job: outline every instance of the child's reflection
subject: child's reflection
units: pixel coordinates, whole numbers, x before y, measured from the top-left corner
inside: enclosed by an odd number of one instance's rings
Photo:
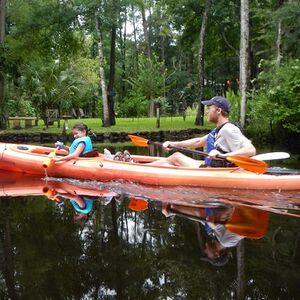
[[[89,218],[93,214],[93,209],[94,201],[100,198],[104,200],[107,205],[115,196],[119,196],[116,193],[109,191],[102,190],[96,191],[93,191],[93,195],[92,195],[77,194],[75,190],[71,189],[68,185],[64,184],[66,185],[62,185],[57,189],[48,187],[48,186],[44,187],[43,191],[46,196],[51,199],[55,201],[58,205],[62,205],[66,199],[69,200],[71,204],[74,209],[74,219],[75,223],[80,224],[84,224]],[[98,193],[100,195],[94,195]],[[63,186],[64,188],[60,187]]]

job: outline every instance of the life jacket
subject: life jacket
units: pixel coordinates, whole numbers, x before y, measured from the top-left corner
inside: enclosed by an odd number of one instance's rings
[[[222,127],[228,123],[230,122],[227,122],[216,128],[209,133],[207,139],[207,143],[206,152],[208,153],[211,151],[215,149],[217,150],[223,154],[228,153],[219,148],[220,147],[215,147],[215,142],[218,134]],[[235,166],[234,164],[228,161],[224,160],[219,160],[209,159],[208,156],[205,159],[205,166],[210,167],[231,167]]]
[[[77,212],[87,214],[91,212],[93,205],[93,200],[83,197],[82,198],[85,204],[85,207],[83,208],[81,208],[75,200],[70,200],[70,202],[74,208]]]
[[[69,153],[74,153],[80,143],[84,143],[85,147],[84,148],[83,154],[82,152],[80,156],[84,156],[85,153],[90,151],[93,150],[93,146],[90,137],[86,136],[83,137],[81,137],[74,140],[69,149]]]

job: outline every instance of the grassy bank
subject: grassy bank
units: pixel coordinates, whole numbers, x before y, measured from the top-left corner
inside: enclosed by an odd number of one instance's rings
[[[161,117],[160,122],[160,128],[156,128],[156,118],[116,118],[116,125],[111,127],[107,128],[102,127],[102,123],[101,119],[69,119],[67,122],[69,129],[66,131],[69,132],[74,124],[79,123],[84,123],[95,132],[99,133],[108,132],[125,132],[150,131],[161,131],[159,130],[167,131],[182,130],[192,128],[201,128],[201,126],[195,126],[195,116],[187,116],[185,120],[181,117]],[[42,120],[39,120],[38,125],[31,128],[13,129],[13,123],[10,124],[10,128],[1,132],[3,133],[7,132],[14,133],[46,132],[53,133],[61,133],[63,129],[64,120],[61,120],[59,129],[56,121],[54,125],[50,125],[47,129]],[[204,128],[212,128],[212,125],[206,122]]]

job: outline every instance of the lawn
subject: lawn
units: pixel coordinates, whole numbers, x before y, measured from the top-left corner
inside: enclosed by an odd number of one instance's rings
[[[167,131],[182,130],[192,128],[201,128],[195,125],[195,116],[187,116],[184,122],[183,117],[177,116],[179,117],[161,117],[160,122],[160,128],[156,128],[156,118],[116,118],[116,125],[111,127],[107,128],[102,127],[102,123],[101,119],[68,119],[68,128],[67,132],[69,132],[74,124],[79,123],[84,123],[96,133],[111,132],[125,132],[150,131],[161,131],[159,130]],[[60,123],[61,127],[59,129],[56,122],[47,129],[42,120],[39,120],[38,125],[31,128],[16,129],[12,129],[13,125],[11,122],[10,128],[1,133],[7,132],[16,133],[34,133],[38,132],[61,133],[63,129],[64,122],[62,119]],[[212,125],[206,122],[204,128],[212,128]]]

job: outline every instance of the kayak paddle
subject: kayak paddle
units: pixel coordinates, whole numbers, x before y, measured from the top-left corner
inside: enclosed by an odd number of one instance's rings
[[[260,173],[264,173],[267,171],[268,165],[263,161],[258,160],[242,156],[232,156],[224,157],[220,154],[219,158],[224,159],[231,162],[244,169],[253,172]],[[128,135],[128,136],[135,145],[142,147],[147,147],[150,145],[162,146],[162,143],[158,142],[151,141],[141,137],[133,135]],[[204,156],[208,156],[208,154],[204,152],[197,150],[193,150],[191,149],[172,146],[169,146],[169,148],[176,150],[180,152],[185,152],[187,153],[200,155]]]
[[[286,152],[271,152],[269,153],[264,153],[256,155],[251,157],[252,159],[261,160],[270,160],[285,159],[290,157],[290,154]]]

